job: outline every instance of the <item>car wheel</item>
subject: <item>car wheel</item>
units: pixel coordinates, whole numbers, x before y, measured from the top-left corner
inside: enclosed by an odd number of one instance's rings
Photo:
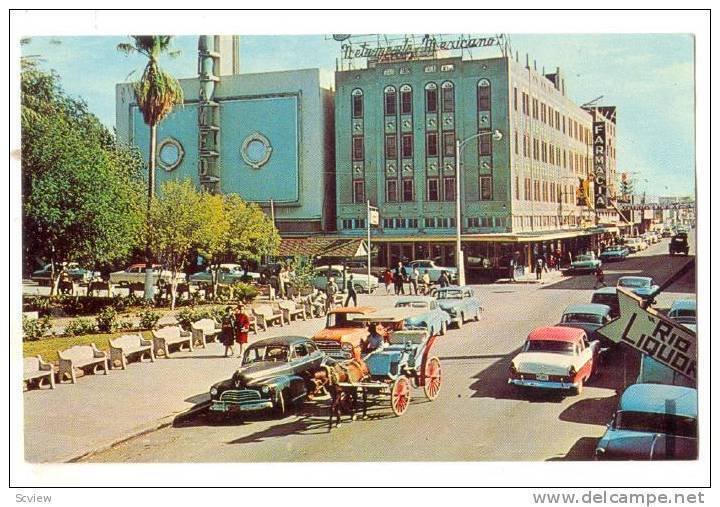
[[[447,331],[447,326],[446,322],[442,322],[441,324],[440,335],[445,335]]]
[[[287,393],[283,390],[278,393],[278,397],[274,406],[273,411],[276,416],[283,417],[285,416],[287,408],[286,403],[286,399]]]
[[[354,287],[355,291],[359,294],[364,294],[365,292],[365,290],[363,286],[358,284],[355,284]]]
[[[479,307],[476,311],[474,319],[475,321],[479,321],[480,319],[480,310]]]
[[[456,325],[457,327],[457,329],[461,329],[464,323],[464,314],[461,312],[459,315],[458,320]]]
[[[575,394],[577,395],[581,395],[583,391],[584,384],[584,380],[582,379],[580,379],[576,388],[575,389]]]

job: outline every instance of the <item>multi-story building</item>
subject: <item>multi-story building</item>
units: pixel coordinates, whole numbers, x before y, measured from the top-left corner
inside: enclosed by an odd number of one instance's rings
[[[591,208],[594,201],[591,180],[593,115],[569,100],[560,71],[546,75],[510,56],[472,60],[459,57],[418,59],[409,61],[369,61],[365,69],[336,71],[336,136],[337,228],[342,236],[364,235],[367,201],[380,209],[380,227],[373,231],[373,243],[378,246],[378,263],[392,265],[400,259],[435,258],[449,265],[455,265],[456,141],[461,141],[461,220],[463,249],[469,258],[488,259],[496,265],[515,252],[527,263],[542,249],[578,249],[591,246],[592,239],[599,232],[590,228],[596,224]],[[491,133],[498,129],[503,137],[497,141]]]

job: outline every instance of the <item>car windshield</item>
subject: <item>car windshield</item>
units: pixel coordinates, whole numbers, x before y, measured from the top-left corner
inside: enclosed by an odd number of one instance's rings
[[[618,300],[616,295],[608,294],[597,294],[592,297],[592,303],[603,304],[610,306],[616,305],[618,304]]]
[[[617,252],[622,251],[622,247],[617,246],[613,246],[606,249],[605,252]]]
[[[566,355],[575,355],[574,349],[574,345],[572,342],[553,340],[528,340],[523,350],[525,352],[545,352],[556,353]]]
[[[567,313],[562,316],[562,322],[571,323],[589,323],[598,324],[602,323],[602,317],[601,315],[586,313]]]
[[[249,364],[254,362],[263,361],[287,362],[288,356],[288,347],[284,345],[269,345],[267,346],[256,346],[249,348],[245,354],[243,361],[243,364]]]
[[[462,290],[446,290],[444,291],[439,291],[437,294],[437,299],[462,299],[463,295]]]
[[[622,278],[618,280],[618,286],[622,287],[637,288],[646,287],[650,286],[650,280],[641,278]]]
[[[419,308],[428,308],[428,303],[424,302],[397,302],[395,305],[396,308],[406,307]]]
[[[589,261],[594,260],[594,257],[589,255],[580,255],[576,257],[576,261],[578,262]]]
[[[648,433],[659,433],[693,438],[697,438],[697,422],[695,418],[670,414],[627,411],[620,411],[616,417],[616,428],[622,430],[627,430]]]
[[[341,313],[332,313],[327,316],[326,325],[327,328],[340,327],[356,327],[360,328],[364,327],[364,322],[355,321],[353,318],[361,314]]]

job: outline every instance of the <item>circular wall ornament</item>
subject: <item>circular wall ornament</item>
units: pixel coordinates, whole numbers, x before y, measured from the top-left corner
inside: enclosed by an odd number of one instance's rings
[[[184,157],[184,150],[180,142],[173,138],[170,137],[163,140],[158,146],[157,152],[158,154],[158,164],[166,171],[172,171],[181,163]]]
[[[271,156],[273,148],[266,136],[258,132],[255,132],[246,137],[241,148],[241,154],[244,161],[249,165],[255,169],[258,169],[267,163]]]

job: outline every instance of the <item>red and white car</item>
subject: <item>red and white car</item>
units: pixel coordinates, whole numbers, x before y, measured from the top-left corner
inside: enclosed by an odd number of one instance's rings
[[[510,366],[508,383],[518,386],[523,386],[550,389],[571,390],[578,394],[582,392],[583,386],[596,371],[599,365],[598,357],[600,350],[599,341],[589,341],[583,329],[552,326],[535,329],[529,334],[521,352],[513,359]]]

